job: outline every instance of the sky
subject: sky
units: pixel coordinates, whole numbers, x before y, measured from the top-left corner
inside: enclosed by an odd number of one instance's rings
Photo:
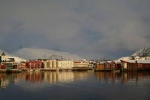
[[[21,48],[40,48],[67,52],[78,55],[85,58],[90,59],[116,59],[125,56],[129,56],[140,49],[144,47],[149,46],[150,40],[150,5],[150,0],[0,0],[0,49],[4,50],[8,52],[12,52],[16,51]]]

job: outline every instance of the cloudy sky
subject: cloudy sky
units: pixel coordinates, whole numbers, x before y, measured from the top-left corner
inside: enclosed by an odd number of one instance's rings
[[[21,48],[40,48],[61,51],[69,52],[87,58],[93,59],[97,58],[104,59],[115,59],[123,56],[127,56],[132,54],[143,47],[149,46],[150,40],[150,0],[0,0],[0,49],[4,50],[8,52],[13,52]]]

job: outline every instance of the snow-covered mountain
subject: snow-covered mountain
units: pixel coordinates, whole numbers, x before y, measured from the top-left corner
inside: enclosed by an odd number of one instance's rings
[[[145,47],[137,51],[133,54],[131,56],[123,57],[122,57],[115,61],[126,60],[150,60],[150,47]]]
[[[65,59],[78,60],[83,59],[83,58],[77,55],[68,53],[69,52],[61,52],[47,49],[43,49],[31,48],[24,48],[20,49],[18,51],[14,52],[13,51],[13,55],[15,55],[19,57],[27,59],[27,60],[32,59]]]
[[[136,57],[134,56],[145,57],[150,56],[150,47],[145,47],[141,49],[136,52],[132,55],[132,56]]]

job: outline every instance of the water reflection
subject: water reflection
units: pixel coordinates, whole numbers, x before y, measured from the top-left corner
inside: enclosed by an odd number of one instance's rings
[[[6,88],[9,83],[18,84],[16,83],[23,82],[36,84],[39,83],[46,83],[51,84],[60,82],[64,83],[63,82],[69,83],[74,81],[78,81],[87,80],[90,78],[95,79],[95,78],[99,80],[100,82],[116,84],[141,84],[139,85],[145,84],[150,81],[150,72],[128,72],[124,73],[108,72],[75,72],[69,71],[67,72],[24,72],[16,74],[10,74],[0,73],[0,88]]]
[[[139,84],[143,83],[141,84],[149,82],[150,78],[150,72],[126,72],[122,73],[108,72],[96,72],[96,75],[99,80],[99,81],[107,83],[112,83],[116,84],[114,83],[125,84]]]
[[[109,72],[96,72],[96,75],[98,79],[102,82],[111,83],[117,83],[118,81],[119,79],[120,81],[121,73]]]
[[[43,77],[43,80],[50,83],[63,82],[71,82],[75,80],[83,80],[88,78],[89,74],[88,72],[73,72],[70,71],[66,72],[44,72],[42,73]]]
[[[15,74],[10,74],[0,73],[0,86],[1,88],[5,88],[9,83],[14,83],[18,80],[17,76],[19,75]]]
[[[38,72],[27,72],[29,73],[25,73],[25,78],[27,82],[33,82],[34,83],[38,82],[42,82],[42,73]]]

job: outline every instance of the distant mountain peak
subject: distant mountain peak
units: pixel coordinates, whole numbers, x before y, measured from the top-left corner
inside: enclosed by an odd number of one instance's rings
[[[139,50],[132,55],[133,56],[145,57],[150,56],[150,47],[143,47],[143,48]]]
[[[139,60],[150,60],[150,47],[144,47],[134,53],[133,55],[125,57],[122,57],[117,60],[115,60],[119,62],[121,60],[134,60],[132,59]]]

